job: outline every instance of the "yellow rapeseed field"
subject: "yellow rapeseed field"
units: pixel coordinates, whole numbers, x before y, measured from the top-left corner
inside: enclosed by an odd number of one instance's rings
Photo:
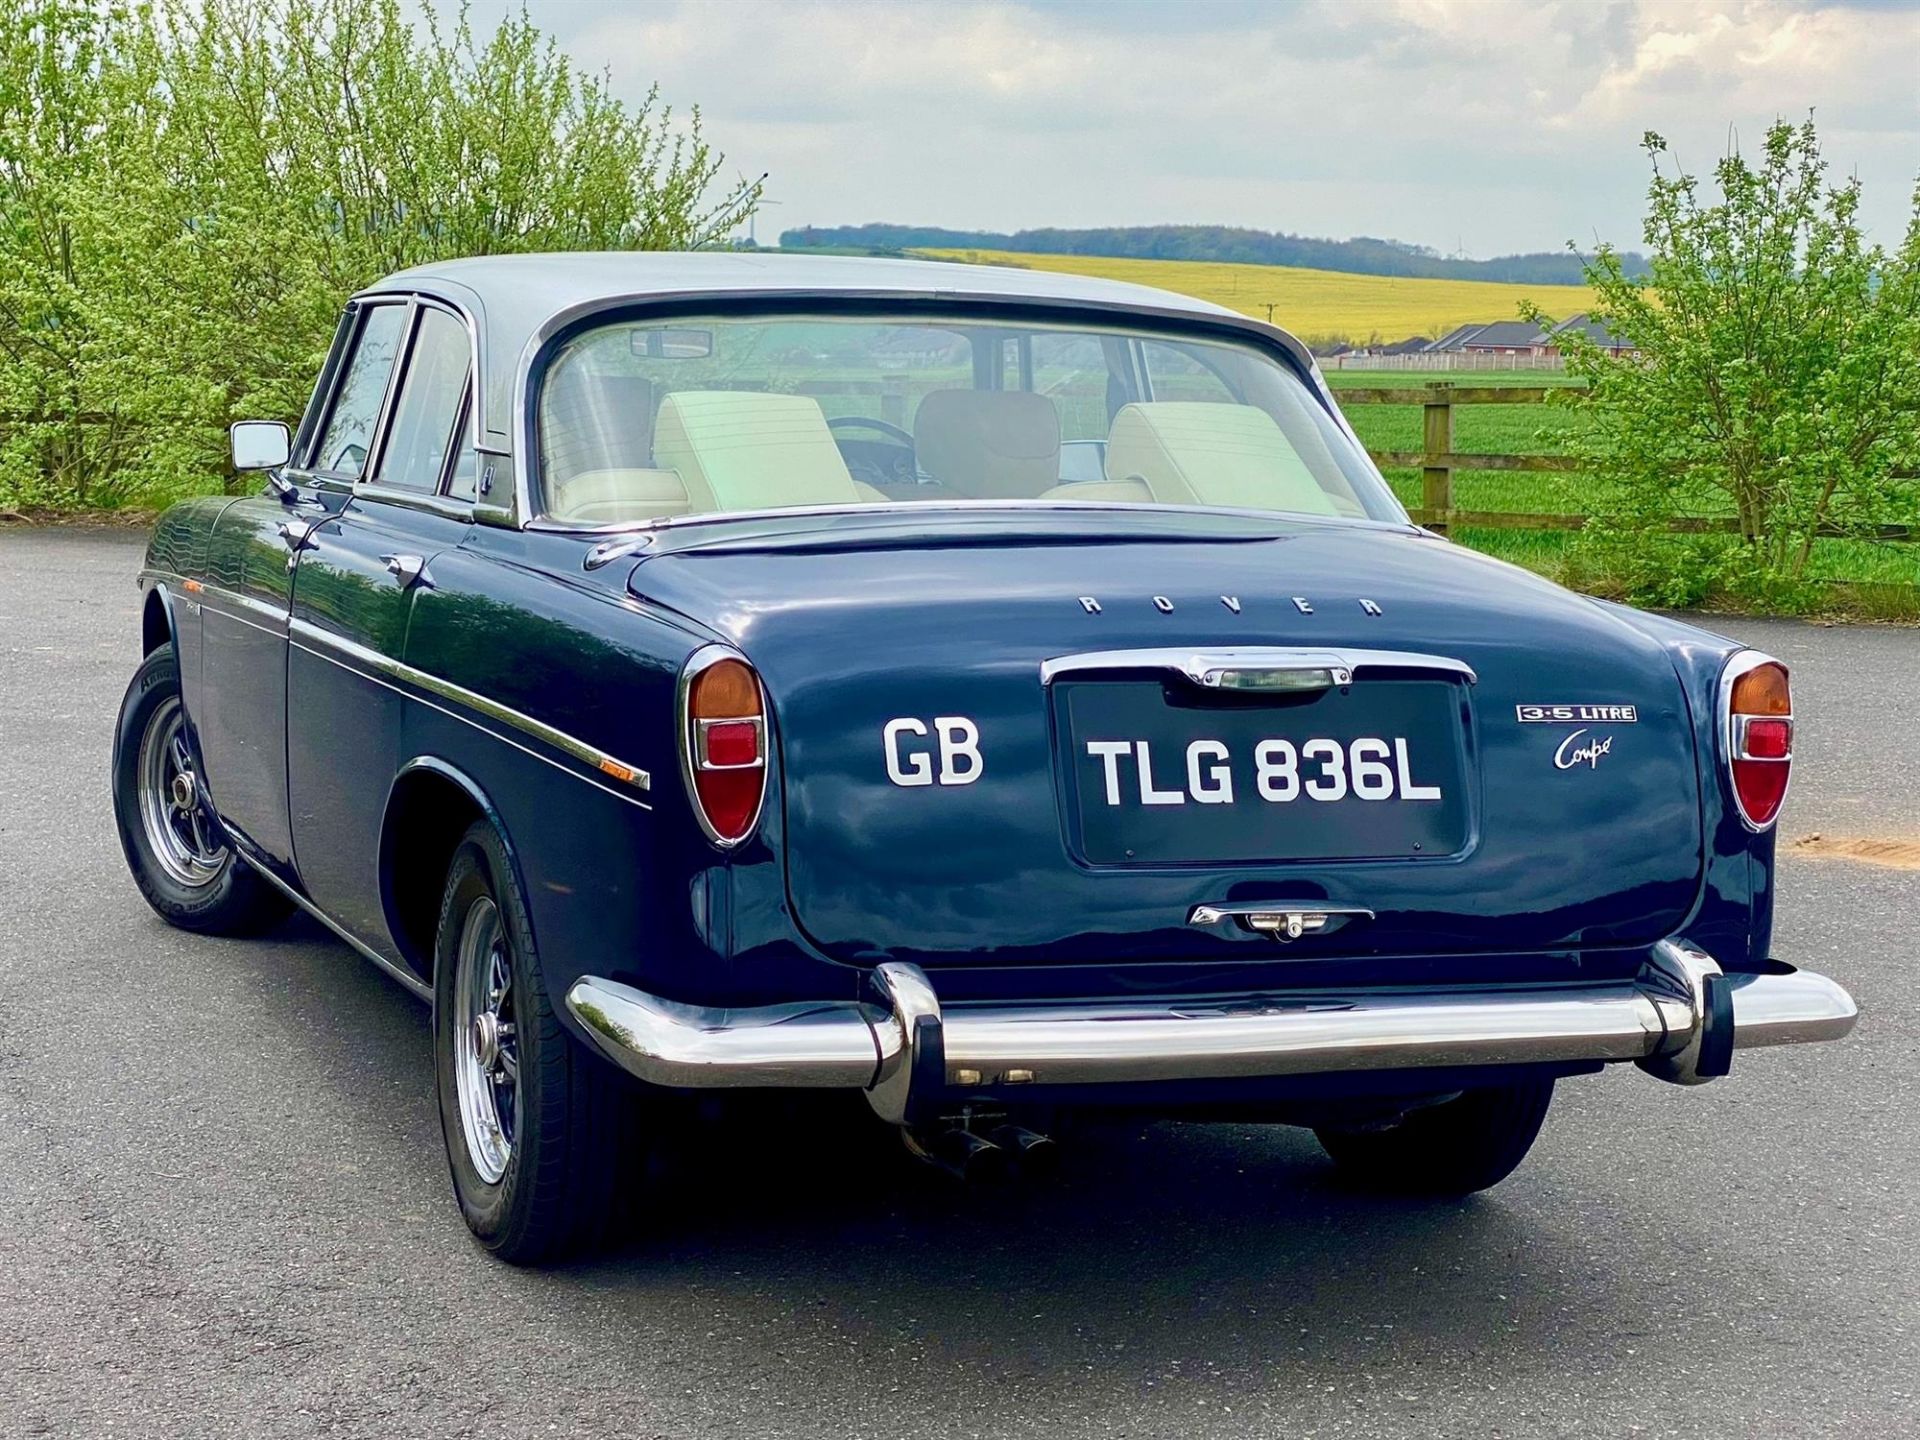
[[[1592,293],[1584,286],[1537,285],[1375,276],[1265,265],[1129,259],[966,250],[926,250],[927,256],[1107,278],[1180,292],[1268,320],[1310,340],[1338,335],[1362,342],[1374,336],[1389,342],[1418,334],[1435,337],[1462,323],[1516,319],[1521,301],[1530,299],[1557,320],[1588,308]]]

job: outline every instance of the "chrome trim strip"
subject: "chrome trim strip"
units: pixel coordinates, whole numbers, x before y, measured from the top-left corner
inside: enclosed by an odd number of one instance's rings
[[[1345,686],[1366,669],[1432,670],[1477,685],[1477,673],[1463,661],[1450,657],[1417,652],[1342,648],[1235,647],[1211,649],[1164,647],[1085,652],[1043,660],[1040,667],[1041,684],[1048,685],[1061,676],[1075,673],[1135,669],[1165,669],[1177,672],[1197,684],[1217,689],[1225,672],[1239,670],[1330,672],[1335,685]]]
[[[433,1000],[433,988],[411,972],[389,960],[359,940],[271,871],[267,866],[236,845],[235,853],[288,899],[359,953],[416,999],[431,1004]]]
[[[652,806],[629,787],[617,788],[495,730],[469,714],[442,704],[414,690],[403,688],[378,675],[349,664],[345,658],[301,643],[295,640],[293,647],[322,661],[336,666],[468,726],[557,770],[562,774],[598,789],[614,797],[644,810],[652,810]]]
[[[155,569],[144,569],[141,576],[164,585],[179,599],[204,606],[210,604],[217,614],[278,635],[285,635],[288,618],[287,609],[208,581],[191,581],[199,587],[197,591],[187,591],[191,578]],[[262,625],[248,615],[257,616],[270,623]]]
[[[733,1011],[680,1005],[595,976],[577,981],[566,1001],[597,1046],[629,1072],[652,1083],[694,1088],[751,1085],[865,1089],[877,1114],[898,1124],[910,1113],[917,1059],[935,1066],[946,1090],[1013,1084],[1100,1084],[1525,1063],[1638,1061],[1660,1078],[1695,1084],[1705,1016],[1705,978],[1719,973],[1711,959],[1676,942],[1663,942],[1641,979],[1608,984],[1264,994],[1014,1005],[968,1002],[943,1008],[924,970],[892,961],[875,971],[885,1008],[851,1001],[799,1003]],[[1822,975],[1788,971],[1726,977],[1733,993],[1736,1048],[1838,1039],[1852,1029],[1857,1011],[1844,989]]]
[[[593,769],[644,790],[650,790],[650,774],[545,723],[487,697],[323,629],[297,617],[290,623],[290,634],[302,649],[315,654],[314,645],[324,646],[370,670],[395,678],[543,741]]]

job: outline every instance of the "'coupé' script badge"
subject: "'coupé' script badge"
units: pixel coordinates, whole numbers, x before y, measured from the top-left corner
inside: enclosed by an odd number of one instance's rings
[[[1556,768],[1562,770],[1572,769],[1584,763],[1591,768],[1597,768],[1600,759],[1610,753],[1614,737],[1610,735],[1602,739],[1592,739],[1583,744],[1575,743],[1589,733],[1585,728],[1570,733],[1555,752],[1554,761]]]

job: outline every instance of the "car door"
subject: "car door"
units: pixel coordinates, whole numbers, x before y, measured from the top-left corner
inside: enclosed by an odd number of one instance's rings
[[[465,477],[473,467],[454,463],[464,445],[472,349],[465,320],[436,304],[417,300],[405,307],[401,357],[383,417],[366,445],[351,497],[342,509],[313,528],[300,552],[293,596],[288,672],[287,777],[293,845],[301,882],[317,907],[363,942],[392,957],[379,885],[379,843],[386,802],[400,758],[404,695],[398,677],[414,598],[430,581],[433,556],[458,544],[471,520],[470,502],[446,494],[457,469]],[[328,463],[350,465],[356,457],[332,454]]]
[[[291,877],[293,857],[286,770],[288,627],[298,551],[315,526],[324,522],[347,501],[345,486],[330,491],[316,482],[315,461],[328,437],[337,453],[370,439],[384,400],[406,314],[403,306],[354,307],[345,312],[287,466],[280,471],[286,491],[243,498],[224,508],[208,541],[200,606],[200,664],[188,687],[189,708],[208,792],[225,824],[243,838],[257,856]]]

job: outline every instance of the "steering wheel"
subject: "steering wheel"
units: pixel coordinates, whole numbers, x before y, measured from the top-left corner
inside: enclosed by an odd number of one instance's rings
[[[828,419],[826,423],[831,432],[851,428],[863,428],[877,431],[910,449],[914,447],[914,435],[900,427],[885,421],[857,416],[842,416]]]

